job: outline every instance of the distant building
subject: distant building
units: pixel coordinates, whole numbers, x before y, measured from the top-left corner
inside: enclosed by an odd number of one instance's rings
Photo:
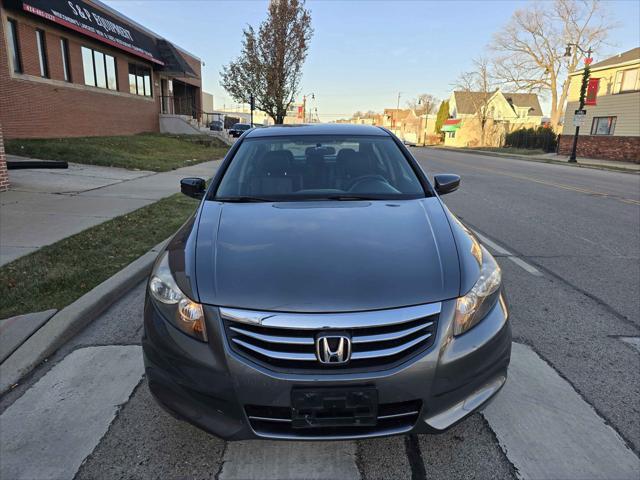
[[[445,145],[458,147],[489,146],[500,146],[505,134],[521,128],[535,127],[540,126],[543,116],[537,95],[524,93],[509,93],[497,90],[493,92],[478,92],[454,91],[449,100],[449,112],[450,120],[445,123],[442,129],[445,135]],[[482,133],[481,119],[485,119],[484,138]]]
[[[591,65],[591,72],[584,125],[580,129],[577,156],[599,158],[640,163],[640,47],[628,51]],[[579,70],[570,75],[570,84],[563,131],[559,143],[559,152],[568,155],[572,147],[575,130],[573,118],[578,107],[583,70]]]

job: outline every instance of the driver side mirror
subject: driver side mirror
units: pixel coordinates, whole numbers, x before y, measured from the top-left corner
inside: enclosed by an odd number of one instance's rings
[[[198,199],[202,199],[204,195],[206,188],[206,184],[205,179],[194,177],[187,178],[181,179],[180,184],[182,193],[190,197]]]
[[[458,189],[461,181],[460,176],[453,174],[440,174],[434,176],[435,190],[440,195],[444,195],[453,192]]]

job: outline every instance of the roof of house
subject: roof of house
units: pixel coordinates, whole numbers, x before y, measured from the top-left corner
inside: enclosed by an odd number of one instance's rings
[[[625,63],[630,62],[635,60],[640,62],[640,47],[632,49],[591,65],[591,69],[612,66]]]
[[[453,91],[455,97],[456,109],[459,114],[475,114],[477,109],[486,99],[487,93],[483,92]],[[532,110],[528,113],[532,116],[542,116],[542,112],[537,95],[532,93],[515,93],[501,92],[509,103],[516,107],[528,107]],[[495,92],[488,94],[490,98]]]

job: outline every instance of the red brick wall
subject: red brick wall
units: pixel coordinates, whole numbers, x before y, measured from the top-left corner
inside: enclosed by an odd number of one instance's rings
[[[640,137],[620,136],[602,136],[580,135],[577,147],[577,157],[603,159],[640,163]],[[571,153],[574,135],[561,135],[559,138],[559,154],[568,155]]]
[[[51,137],[119,135],[155,131],[159,131],[159,96],[158,77],[154,73],[153,84],[154,99],[129,94],[128,75],[128,62],[149,64],[139,58],[130,56],[121,51],[41,21],[37,18],[17,12],[2,9],[0,17],[0,121],[3,125],[5,138],[42,138]],[[81,51],[81,45],[92,47],[117,58],[118,93],[84,85]],[[7,15],[17,21],[23,70],[23,74],[15,74],[10,70],[5,35]],[[36,27],[45,30],[50,80],[40,79],[35,32]],[[72,84],[64,82],[60,42],[61,37],[68,38]]]
[[[2,124],[0,122],[0,192],[7,190],[9,186],[7,166],[6,161],[3,140]]]

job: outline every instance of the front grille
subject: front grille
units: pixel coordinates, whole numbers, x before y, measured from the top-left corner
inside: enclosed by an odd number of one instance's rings
[[[393,368],[428,349],[434,343],[440,303],[389,310],[332,314],[301,314],[248,311],[224,308],[220,310],[230,347],[238,354],[254,362],[272,369],[282,371],[303,371],[331,373],[348,370],[352,372]],[[341,334],[351,339],[351,353],[349,362],[339,364],[321,363],[316,355],[316,338],[320,335]]]
[[[253,430],[258,434],[265,436],[291,438],[352,437],[401,433],[411,430],[417,421],[422,405],[420,400],[403,402],[378,404],[377,424],[373,426],[350,426],[313,428],[309,429],[292,429],[291,408],[287,407],[273,407],[257,405],[245,405],[245,411]]]

